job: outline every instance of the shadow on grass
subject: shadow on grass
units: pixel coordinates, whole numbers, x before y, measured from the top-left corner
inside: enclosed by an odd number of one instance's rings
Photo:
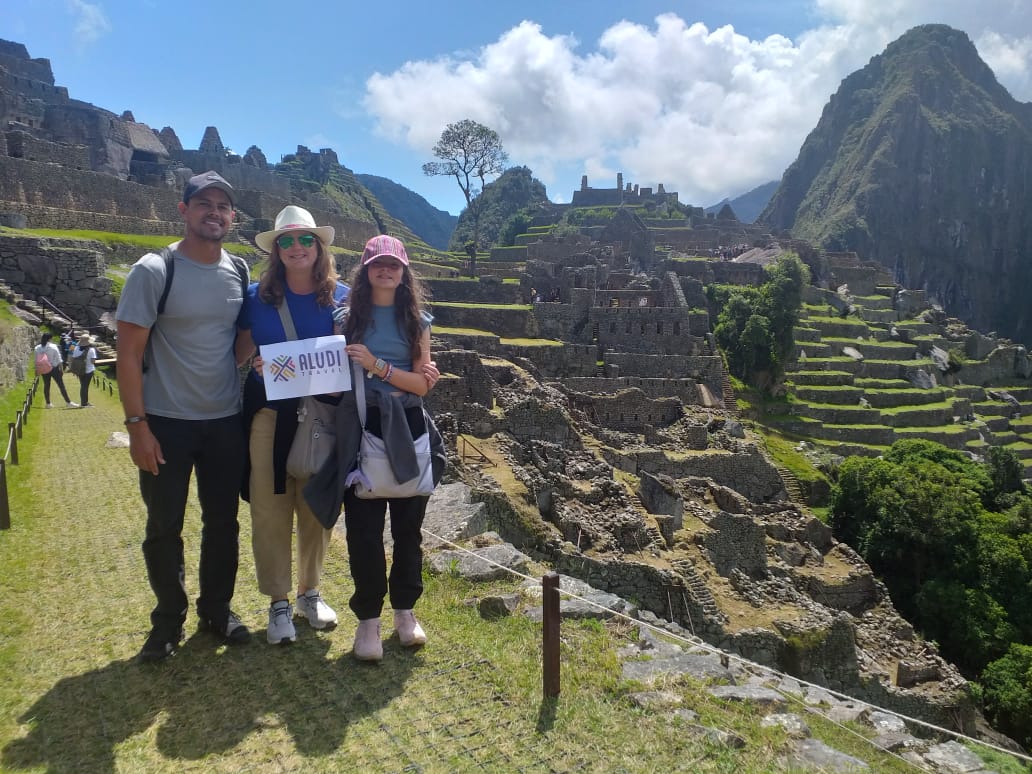
[[[139,665],[131,660],[113,662],[97,670],[61,679],[18,720],[32,728],[27,736],[9,742],[2,751],[2,765],[8,770],[45,766],[49,771],[115,771],[121,745],[134,746],[130,759],[144,761],[159,755],[169,760],[198,760],[207,756],[230,753],[250,735],[277,726],[289,734],[298,755],[316,757],[332,754],[345,740],[349,725],[374,713],[399,695],[420,657],[387,640],[384,660],[380,665],[359,663],[348,653],[333,661],[326,657],[331,643],[325,635],[299,631],[299,642],[286,648],[265,645],[262,631],[250,645],[231,648],[217,645],[208,634],[192,635],[173,659],[158,665]],[[145,733],[156,723],[160,724],[152,742]]]

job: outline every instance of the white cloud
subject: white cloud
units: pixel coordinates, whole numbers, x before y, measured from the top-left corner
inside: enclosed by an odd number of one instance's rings
[[[527,164],[555,195],[568,196],[585,172],[594,187],[612,187],[616,171],[624,171],[624,180],[649,187],[662,182],[688,203],[708,204],[781,176],[844,77],[861,66],[907,29],[930,18],[967,30],[1002,80],[1018,97],[1027,99],[1032,90],[1029,77],[1032,25],[1013,0],[984,0],[977,13],[957,0],[885,0],[815,0],[823,23],[792,40],[777,34],[755,41],[726,26],[712,30],[665,13],[648,26],[622,21],[605,30],[592,50],[583,51],[572,36],[546,36],[538,24],[525,20],[476,53],[407,63],[391,74],[377,73],[367,81],[364,107],[376,118],[379,132],[428,156],[445,124],[469,117],[497,130],[514,164]],[[1007,34],[985,28],[985,19],[1008,21]]]
[[[77,47],[84,48],[94,43],[110,31],[111,26],[101,6],[85,2],[84,0],[68,0],[68,7],[76,18],[74,33]]]

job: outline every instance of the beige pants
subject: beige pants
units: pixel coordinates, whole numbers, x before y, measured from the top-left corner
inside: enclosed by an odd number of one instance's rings
[[[274,494],[272,458],[276,411],[264,407],[256,414],[252,423],[249,444],[251,462],[250,489],[252,524],[252,544],[259,590],[272,598],[286,598],[291,591],[292,536],[295,512],[297,516],[297,560],[299,585],[310,588],[318,588],[326,549],[332,532],[323,528],[306,504],[302,492],[307,479],[297,479],[287,474],[284,494]]]

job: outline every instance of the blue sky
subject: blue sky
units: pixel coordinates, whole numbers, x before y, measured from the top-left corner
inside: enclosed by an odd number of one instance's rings
[[[840,82],[912,25],[943,22],[966,32],[1013,96],[1032,101],[1032,18],[1028,0],[731,0],[721,3],[588,0],[395,2],[210,2],[151,0],[3,0],[0,37],[26,44],[30,56],[51,59],[56,83],[67,87],[72,97],[118,113],[127,110],[156,130],[171,125],[186,148],[196,148],[209,124],[217,127],[225,145],[241,153],[256,144],[273,163],[300,145],[334,148],[342,164],[357,172],[386,176],[418,192],[436,206],[457,214],[464,204],[454,180],[425,178],[420,170],[445,124],[470,117],[497,130],[513,164],[529,165],[555,201],[567,201],[585,173],[594,187],[613,187],[617,171],[629,182],[679,191],[682,202],[706,206],[781,176]]]

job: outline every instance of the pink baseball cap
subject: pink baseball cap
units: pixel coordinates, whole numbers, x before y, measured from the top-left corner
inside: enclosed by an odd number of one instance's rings
[[[377,258],[383,256],[389,256],[395,258],[405,265],[409,265],[409,259],[404,245],[399,239],[386,235],[379,235],[367,240],[362,257],[362,265],[367,265]]]

